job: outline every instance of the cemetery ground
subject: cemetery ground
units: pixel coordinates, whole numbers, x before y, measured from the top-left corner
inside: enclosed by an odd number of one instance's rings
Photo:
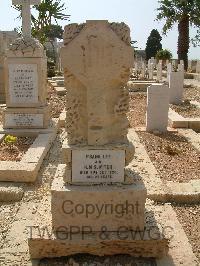
[[[47,210],[50,208],[47,202],[50,195],[50,187],[58,165],[62,163],[61,154],[61,148],[64,137],[64,130],[60,129],[59,133],[43,163],[38,175],[36,182],[32,184],[23,184],[12,185],[23,190],[24,194],[22,200],[15,202],[2,202],[0,205],[1,209],[0,218],[0,248],[6,253],[0,254],[0,261],[5,256],[7,260],[6,265],[30,265],[29,256],[27,249],[27,222],[33,214],[38,214],[40,217],[40,207],[42,203]],[[153,134],[143,132],[140,128],[145,126],[146,98],[146,93],[135,92],[130,94],[130,111],[128,115],[131,128],[136,128],[141,141],[145,147],[149,156],[165,186],[171,181],[188,183],[191,180],[200,179],[200,166],[199,155],[196,150],[188,140],[181,135],[178,130],[174,130],[166,134],[160,134],[158,131]],[[200,240],[199,236],[200,220],[200,207],[198,199],[194,204],[185,203],[167,202],[172,206],[176,213],[179,221],[183,227],[196,256],[200,261]],[[123,265],[130,263],[136,263],[134,265],[146,265],[144,266],[156,265],[155,260],[133,259],[128,256],[115,256],[111,257],[107,256],[102,258],[83,255],[73,257],[75,261],[84,264],[85,262],[98,263],[102,263],[114,266],[116,262]],[[55,90],[49,87],[48,90],[48,99],[49,103],[52,107],[52,118],[58,118],[65,106],[64,97],[56,94]],[[199,101],[200,97],[200,90],[197,88],[185,88],[184,98],[194,101]],[[45,259],[41,260],[40,265],[67,265],[68,258],[63,258],[59,259]],[[184,111],[188,118],[192,110],[186,108]],[[157,202],[158,205],[164,205],[165,203]],[[1,107],[0,116],[2,111],[4,107]],[[25,236],[23,239],[18,236]]]

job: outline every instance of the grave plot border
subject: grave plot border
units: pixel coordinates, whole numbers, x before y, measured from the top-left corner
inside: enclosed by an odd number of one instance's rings
[[[26,153],[25,153],[20,162],[10,161],[0,161],[0,181],[19,182],[35,182],[40,168],[44,159],[57,135],[58,124],[58,120],[53,120],[49,128],[47,129],[6,129],[0,128],[0,137],[3,139],[6,134],[14,135],[19,136],[36,136],[35,140]]]

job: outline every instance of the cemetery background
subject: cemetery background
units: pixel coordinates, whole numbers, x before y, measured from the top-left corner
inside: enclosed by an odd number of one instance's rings
[[[199,179],[199,155],[189,142],[177,132],[168,133],[161,135],[158,131],[153,134],[140,131],[140,128],[145,126],[146,100],[146,92],[130,92],[130,110],[128,114],[130,123],[130,127],[137,127],[139,136],[147,151],[150,158],[153,162],[164,184],[169,184],[168,181],[178,182],[183,183],[192,180]],[[2,231],[1,246],[11,248],[12,244],[9,239],[19,234],[10,230],[10,225],[15,223],[19,225],[19,231],[23,229],[23,225],[17,220],[27,211],[28,216],[30,211],[32,213],[37,213],[41,201],[45,203],[45,197],[49,195],[50,188],[50,184],[58,166],[62,161],[60,152],[62,144],[65,138],[64,131],[61,129],[60,133],[53,144],[49,153],[45,159],[38,175],[37,181],[31,185],[29,184],[17,186],[21,188],[16,192],[20,195],[22,188],[25,194],[21,202],[6,204],[2,203],[1,207],[2,211],[2,218],[3,222],[1,225]],[[175,209],[179,219],[191,243],[197,257],[199,254],[198,246],[199,236],[198,226],[199,220],[199,206],[197,203],[193,205],[180,205],[174,204],[173,208]],[[55,87],[50,82],[48,85],[48,103],[52,105],[51,117],[58,118],[63,110],[67,108],[63,100],[63,96],[59,96]],[[184,99],[196,101],[200,102],[199,88],[199,84],[198,80],[189,80],[185,79],[185,84]],[[174,110],[186,117],[199,117],[199,109],[186,103],[179,105],[171,106]],[[10,253],[10,260],[14,263],[27,263],[28,258],[25,254],[16,256]],[[133,80],[135,79],[134,71],[129,84],[131,90]],[[156,73],[153,73],[154,80],[158,79]],[[127,258],[122,258],[122,263],[126,263]],[[59,261],[55,259],[50,262],[55,263]],[[161,78],[165,81],[164,74]],[[143,262],[148,265],[149,261]],[[46,259],[42,263],[47,263]],[[140,65],[140,58],[138,63]]]

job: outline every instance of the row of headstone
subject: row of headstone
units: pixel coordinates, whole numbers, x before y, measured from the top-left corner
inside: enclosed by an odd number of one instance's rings
[[[189,72],[200,73],[200,60],[188,60],[188,70]]]

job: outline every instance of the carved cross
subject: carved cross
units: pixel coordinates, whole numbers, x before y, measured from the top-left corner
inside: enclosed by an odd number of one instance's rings
[[[31,5],[39,5],[41,4],[41,0],[12,0],[12,4],[15,5],[21,5],[22,7],[22,33],[23,37],[31,37]]]

